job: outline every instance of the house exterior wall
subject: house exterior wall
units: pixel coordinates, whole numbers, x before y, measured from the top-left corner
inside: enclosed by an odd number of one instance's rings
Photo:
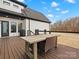
[[[8,21],[9,23],[9,36],[18,36],[19,34],[18,29],[18,25],[19,23],[23,23],[23,21],[21,20],[9,18],[5,18],[3,17],[1,18],[0,16],[0,38],[1,36],[1,21]],[[14,22],[16,23],[16,32],[12,33],[11,30],[11,23]]]
[[[0,38],[1,36],[1,21],[8,21],[9,23],[9,36],[19,36],[18,28],[18,24],[21,23],[23,24],[22,28],[25,29],[26,33],[26,37],[27,36],[27,32],[29,29],[29,19],[21,20],[9,18],[2,17],[1,19],[0,17]],[[30,30],[35,33],[35,29],[44,30],[44,29],[49,30],[49,23],[42,22],[33,20],[30,20]],[[16,32],[12,33],[11,30],[11,23],[14,22],[16,23]],[[31,34],[33,35],[32,32]]]
[[[42,22],[33,20],[30,20],[30,28],[34,33],[35,29],[44,30],[44,29],[49,30],[49,23]]]
[[[6,9],[9,10],[16,12],[17,12],[21,13],[21,9],[24,9],[24,7],[20,5],[10,1],[6,0],[0,0],[0,8]],[[3,1],[9,2],[10,4],[11,5],[7,5],[3,4]],[[19,6],[17,7],[19,8],[14,7],[13,5]]]
[[[44,30],[45,29],[49,31],[49,25],[51,24],[44,22],[37,21],[33,20],[30,20],[30,30],[35,33],[35,29]],[[27,30],[29,30],[29,19],[26,19],[26,36],[27,34]],[[33,35],[32,32],[31,34]]]

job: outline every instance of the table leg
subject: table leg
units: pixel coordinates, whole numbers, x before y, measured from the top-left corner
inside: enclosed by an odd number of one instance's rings
[[[34,51],[34,59],[38,59],[37,56],[38,52],[37,54],[37,43],[34,43],[34,47],[33,45]]]
[[[57,36],[55,36],[55,48],[57,48]]]

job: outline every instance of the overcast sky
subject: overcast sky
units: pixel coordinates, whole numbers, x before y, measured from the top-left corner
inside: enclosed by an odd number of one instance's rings
[[[61,20],[63,21],[64,20],[67,18],[77,16],[79,16],[79,0],[18,0],[20,1],[26,4],[27,4],[27,6],[40,12],[41,12],[51,20],[49,21],[55,22]]]

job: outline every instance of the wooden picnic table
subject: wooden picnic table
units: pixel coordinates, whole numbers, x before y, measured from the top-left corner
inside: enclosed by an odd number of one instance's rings
[[[44,35],[36,35],[30,36],[20,37],[30,44],[33,44],[33,49],[34,55],[33,56],[35,57],[30,59],[38,59],[37,57],[38,51],[37,53],[38,49],[37,45],[38,47],[37,43],[40,42],[47,40],[47,37],[49,39],[57,36],[55,35],[51,34],[48,34]],[[57,44],[57,38],[56,40],[55,44],[56,42],[55,46],[56,48]],[[26,49],[27,49],[27,48],[26,47]]]

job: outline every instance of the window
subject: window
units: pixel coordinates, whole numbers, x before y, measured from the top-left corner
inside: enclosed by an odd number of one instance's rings
[[[13,5],[15,8],[19,8],[19,6],[13,4]]]
[[[10,3],[6,1],[3,1],[3,4],[10,6]]]
[[[17,23],[13,22],[11,24],[11,32],[16,32],[16,24]]]
[[[18,31],[19,33],[22,28],[22,23],[19,23],[18,26]]]

